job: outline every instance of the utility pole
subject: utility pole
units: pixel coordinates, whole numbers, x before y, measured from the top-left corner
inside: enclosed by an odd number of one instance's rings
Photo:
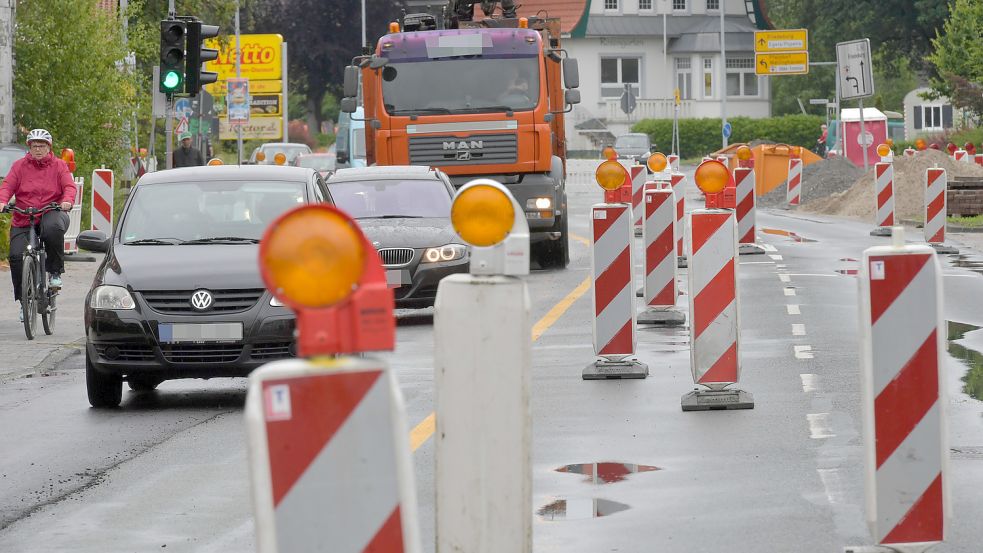
[[[165,169],[173,169],[173,96],[169,94],[165,102],[165,157]],[[172,18],[176,17],[175,0],[168,0],[168,17]]]
[[[363,50],[367,45],[366,22],[366,4],[365,0],[361,0],[361,22],[362,40],[362,44]]]
[[[239,0],[236,1],[235,26],[236,47],[235,52],[236,74],[237,79],[241,78],[241,54],[240,31],[240,9]],[[242,124],[237,124],[237,164],[242,165],[243,151]],[[246,100],[247,104],[251,101],[248,97]],[[228,98],[225,103],[228,107]],[[228,108],[227,113],[228,116]]]
[[[724,134],[723,130],[727,123],[727,86],[725,36],[725,0],[719,0],[720,24],[721,72],[720,86],[721,96],[721,124],[722,148],[728,147],[728,137]]]
[[[0,142],[7,143],[15,142],[14,136],[12,74],[13,64],[14,27],[15,11],[15,0],[0,0]]]

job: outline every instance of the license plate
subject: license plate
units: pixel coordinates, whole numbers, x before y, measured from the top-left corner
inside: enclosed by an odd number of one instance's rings
[[[386,276],[387,284],[390,288],[394,288],[406,285],[412,284],[412,280],[409,274],[409,271],[404,269],[391,269],[386,271]]]
[[[205,342],[235,342],[243,340],[243,323],[212,323],[210,324],[158,324],[160,343]]]

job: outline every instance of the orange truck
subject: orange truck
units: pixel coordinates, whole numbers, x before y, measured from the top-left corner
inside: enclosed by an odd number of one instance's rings
[[[346,70],[342,111],[355,112],[360,98],[364,107],[367,163],[381,165],[425,165],[442,169],[457,187],[476,177],[492,178],[507,186],[524,210],[530,229],[533,255],[542,267],[565,267],[569,261],[567,197],[565,187],[566,152],[564,114],[580,101],[578,64],[559,47],[560,27],[558,18],[510,17],[487,17],[479,21],[457,15],[447,18],[448,28],[438,29],[434,17],[427,14],[408,14],[402,24],[390,23],[390,32],[378,40],[373,54],[357,57]]]

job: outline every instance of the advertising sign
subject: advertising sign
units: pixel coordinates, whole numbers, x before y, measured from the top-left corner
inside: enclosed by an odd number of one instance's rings
[[[273,94],[282,92],[283,89],[282,80],[250,80],[250,92],[253,94]],[[204,89],[215,97],[224,96],[227,90],[227,81],[221,80],[205,86]]]
[[[282,115],[282,94],[258,94],[252,86],[256,83],[250,82],[250,117]],[[214,102],[214,111],[217,116],[223,118],[227,116],[226,109],[225,98],[223,97]]]
[[[243,132],[243,139],[281,140],[283,133],[282,117],[254,117],[248,122],[241,125]],[[219,128],[220,140],[236,140],[238,135],[236,127],[229,124],[227,119],[221,117]]]
[[[249,80],[244,78],[240,79],[227,79],[227,85],[226,106],[229,123],[234,125],[248,122],[250,118],[249,93]]]
[[[252,80],[280,80],[282,76],[281,46],[283,42],[282,36],[278,34],[242,34],[240,38],[241,60],[241,77]],[[234,38],[228,38],[222,41],[215,39],[210,39],[205,42],[206,47],[217,49],[219,54],[217,59],[206,64],[206,70],[218,73],[218,81],[236,78],[235,49],[236,44]]]

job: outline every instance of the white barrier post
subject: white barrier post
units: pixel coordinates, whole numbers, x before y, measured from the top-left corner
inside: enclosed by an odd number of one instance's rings
[[[944,358],[946,328],[942,312],[942,270],[933,249],[924,246],[904,244],[903,228],[896,227],[893,246],[869,248],[864,252],[860,275],[861,299],[864,465],[867,520],[879,550],[920,553],[943,541],[951,514],[948,475],[949,449],[947,445]],[[861,547],[846,551],[868,551],[874,549]]]
[[[670,182],[674,193],[676,204],[676,224],[677,246],[676,250],[677,260],[677,267],[682,268],[687,267],[687,259],[684,247],[684,236],[686,232],[685,201],[685,192],[683,184],[685,180],[685,173],[672,172],[670,176]]]
[[[739,255],[748,255],[763,254],[765,250],[756,244],[756,177],[753,167],[738,167],[733,170],[736,188],[736,211],[738,231]]]
[[[668,154],[667,158],[669,165],[669,172],[679,172],[679,163],[680,159],[679,155],[675,154]]]
[[[78,253],[77,238],[81,229],[82,201],[83,197],[84,181],[84,177],[74,177],[74,181],[76,188],[76,196],[72,208],[69,213],[69,226],[65,234],[64,243],[64,251],[66,254],[73,255]]]
[[[645,219],[643,236],[644,252],[644,296],[646,308],[637,316],[637,324],[652,324],[672,326],[685,324],[685,313],[676,308],[676,301],[678,297],[677,274],[677,265],[675,253],[676,235],[674,194],[668,183],[654,183],[647,183],[644,195],[644,205]]]
[[[966,162],[970,161],[969,157],[966,150],[962,149],[958,149],[953,153],[953,157],[955,161],[961,161]]]
[[[893,192],[894,172],[893,162],[880,162],[875,164],[875,222],[878,226],[870,232],[870,236],[890,236],[895,222],[895,205]]]
[[[114,178],[112,170],[103,168],[94,170],[92,176],[91,221],[91,230],[103,230],[107,235],[111,235],[113,231],[114,193]]]
[[[642,205],[644,184],[648,179],[646,166],[635,164],[629,168],[632,190],[632,213],[634,233],[635,236],[641,236],[644,214],[644,210]]]
[[[789,206],[796,206],[800,205],[801,197],[801,190],[802,160],[798,158],[789,158],[789,165],[787,183],[787,202]]]
[[[452,224],[464,242],[472,245],[470,274],[453,274],[440,281],[435,302],[434,335],[436,406],[436,552],[495,553],[499,552],[532,553],[532,495],[530,394],[531,382],[531,344],[530,301],[525,281],[517,277],[529,272],[529,231],[522,209],[504,186],[489,179],[477,179],[460,188],[452,208]],[[487,221],[492,218],[496,243],[487,240]]]
[[[925,223],[923,229],[926,242],[935,249],[938,254],[958,254],[958,249],[945,245],[947,221],[947,174],[945,170],[940,168],[927,168],[926,173],[925,200]]]

